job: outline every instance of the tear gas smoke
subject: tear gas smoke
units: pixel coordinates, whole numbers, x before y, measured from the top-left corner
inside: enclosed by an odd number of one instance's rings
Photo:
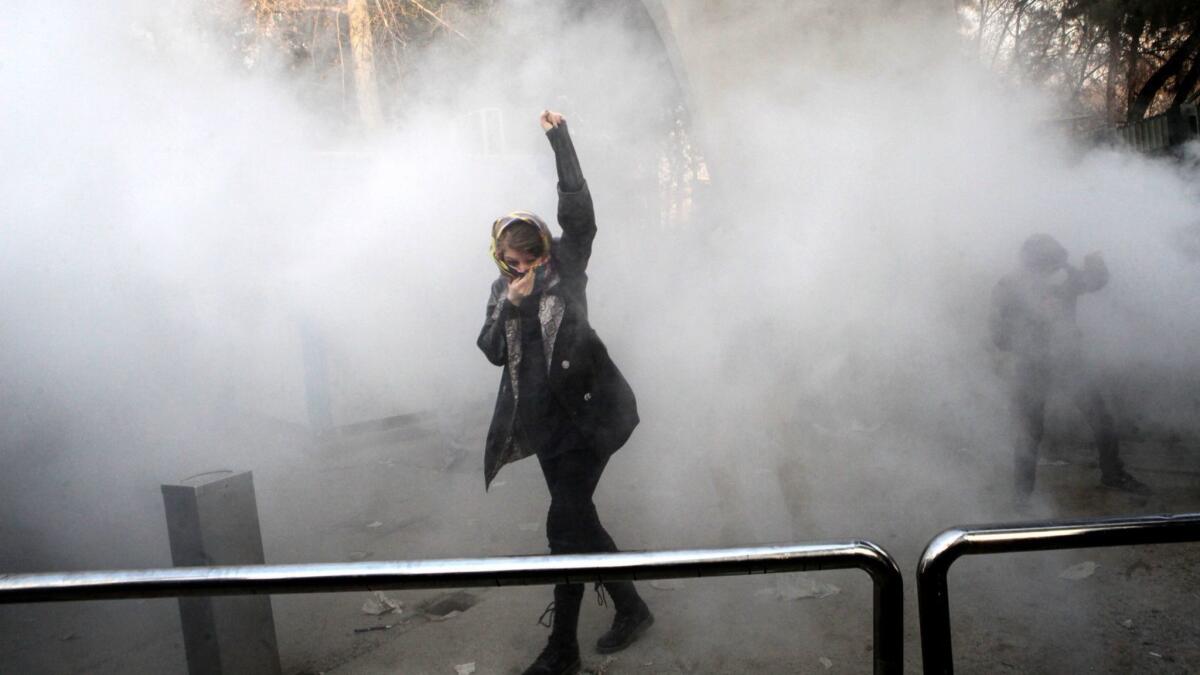
[[[1117,416],[1150,427],[1194,432],[1195,403],[1177,403],[1200,362],[1196,246],[1200,209],[1190,166],[1110,149],[1078,149],[1043,123],[1055,113],[1036,93],[1004,89],[961,53],[949,3],[873,2],[664,3],[658,18],[674,31],[673,60],[621,11],[563,11],[555,3],[507,2],[472,30],[473,48],[438,42],[412,67],[399,120],[373,132],[347,131],[300,101],[298,80],[264,48],[249,69],[203,6],[129,0],[98,4],[21,3],[8,9],[0,47],[3,179],[0,183],[0,469],[4,535],[27,543],[0,555],[6,569],[162,564],[156,484],[227,463],[265,475],[299,458],[279,446],[244,446],[238,425],[248,417],[307,427],[302,331],[321,336],[335,425],[417,410],[438,411],[448,429],[486,414],[498,375],[473,346],[494,270],[486,250],[491,219],[514,208],[554,214],[553,161],[534,119],[547,106],[566,114],[596,202],[600,230],[590,270],[591,319],[638,394],[644,423],[616,459],[599,495],[633,480],[647,517],[610,526],[627,547],[663,547],[854,535],[915,548],[937,527],[994,514],[1011,478],[1011,428],[985,333],[990,289],[1031,232],[1051,232],[1073,255],[1103,250],[1113,282],[1079,307],[1090,356],[1122,396]],[[689,217],[660,218],[660,156],[675,104],[690,111],[689,152],[702,156],[712,181],[693,180]],[[483,107],[503,112],[504,150],[484,155],[464,131]],[[103,542],[131,527],[150,543],[114,550]],[[482,425],[458,440],[482,451]],[[1174,379],[1148,389],[1145,373],[1171,373]]]

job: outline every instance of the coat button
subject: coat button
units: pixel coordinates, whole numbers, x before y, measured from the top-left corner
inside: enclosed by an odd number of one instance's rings
[[[561,365],[562,369],[569,369],[571,363],[567,360],[562,360]]]
[[[585,401],[590,401],[592,396],[590,392],[586,392],[583,397]]]

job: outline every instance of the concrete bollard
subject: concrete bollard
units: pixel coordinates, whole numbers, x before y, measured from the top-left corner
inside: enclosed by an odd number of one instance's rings
[[[265,562],[251,472],[236,473],[221,471],[195,476],[176,485],[162,485],[162,490],[173,562],[176,567],[222,565],[261,564]],[[281,671],[270,596],[186,597],[178,599],[189,675],[230,675],[244,673],[279,675]]]

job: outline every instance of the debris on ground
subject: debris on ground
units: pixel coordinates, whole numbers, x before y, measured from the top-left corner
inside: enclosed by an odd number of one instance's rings
[[[385,625],[379,625],[353,629],[353,633],[364,633],[378,631],[386,631],[398,624],[387,624]]]
[[[496,481],[492,483],[491,487],[496,488],[502,487],[506,485],[508,483],[505,481]]]
[[[373,555],[373,552],[369,551],[350,551],[347,557],[352,561],[361,561]]]
[[[1096,563],[1092,561],[1085,561],[1067,568],[1059,574],[1059,578],[1070,580],[1080,580],[1092,576],[1098,567]]]
[[[386,594],[381,591],[375,591],[373,595],[364,602],[361,609],[364,614],[378,616],[394,612],[398,613],[402,611],[402,602],[389,598]]]
[[[593,666],[584,667],[581,673],[589,675],[607,675],[609,667],[616,661],[616,656],[609,655],[600,663]]]
[[[384,524],[380,521],[376,520],[366,525],[367,528],[372,529],[381,527]]]
[[[653,667],[653,672],[657,675],[676,675],[682,672],[688,672],[689,670],[685,665],[684,666],[673,652],[661,647],[654,647],[651,651],[642,658],[646,659],[641,662],[644,667]]]
[[[464,612],[477,604],[478,598],[470,593],[460,591],[441,595],[427,602],[421,609],[422,613],[431,621],[444,621]]]
[[[650,586],[655,589],[665,591],[671,591],[680,590],[684,587],[682,581],[675,579],[666,579],[662,580],[650,581]]]
[[[827,670],[831,669],[833,665],[833,660],[823,656],[818,659],[822,666]]]
[[[1120,622],[1123,627],[1127,629],[1132,629],[1134,624],[1133,619],[1127,619]]]
[[[783,601],[790,601],[811,598],[822,598],[834,595],[840,592],[840,588],[832,584],[826,583],[805,575],[798,575],[790,577],[778,577],[774,588],[762,589],[756,592],[757,596]]]
[[[1163,657],[1161,654],[1153,651],[1148,652],[1149,655],[1155,658],[1162,659]]]
[[[457,675],[470,675],[476,671],[476,662],[468,662],[468,663],[460,664],[454,666]]]

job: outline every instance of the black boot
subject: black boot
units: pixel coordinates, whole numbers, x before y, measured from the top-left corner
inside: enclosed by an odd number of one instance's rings
[[[1102,476],[1101,483],[1103,486],[1141,496],[1149,496],[1153,494],[1153,490],[1148,486],[1123,470],[1118,471],[1114,471]]]
[[[547,645],[532,665],[524,671],[522,675],[573,675],[579,671],[581,664],[578,643],[563,644],[552,637]]]
[[[580,584],[565,585],[561,584],[554,587],[555,600],[543,615],[552,614],[552,631],[547,645],[532,665],[524,671],[524,675],[572,675],[578,672],[581,666],[580,654],[577,639],[577,625],[584,587]]]
[[[630,645],[654,623],[654,616],[639,595],[631,582],[605,582],[604,586],[613,598],[617,611],[612,627],[596,642],[597,653],[606,654],[622,650]]]

